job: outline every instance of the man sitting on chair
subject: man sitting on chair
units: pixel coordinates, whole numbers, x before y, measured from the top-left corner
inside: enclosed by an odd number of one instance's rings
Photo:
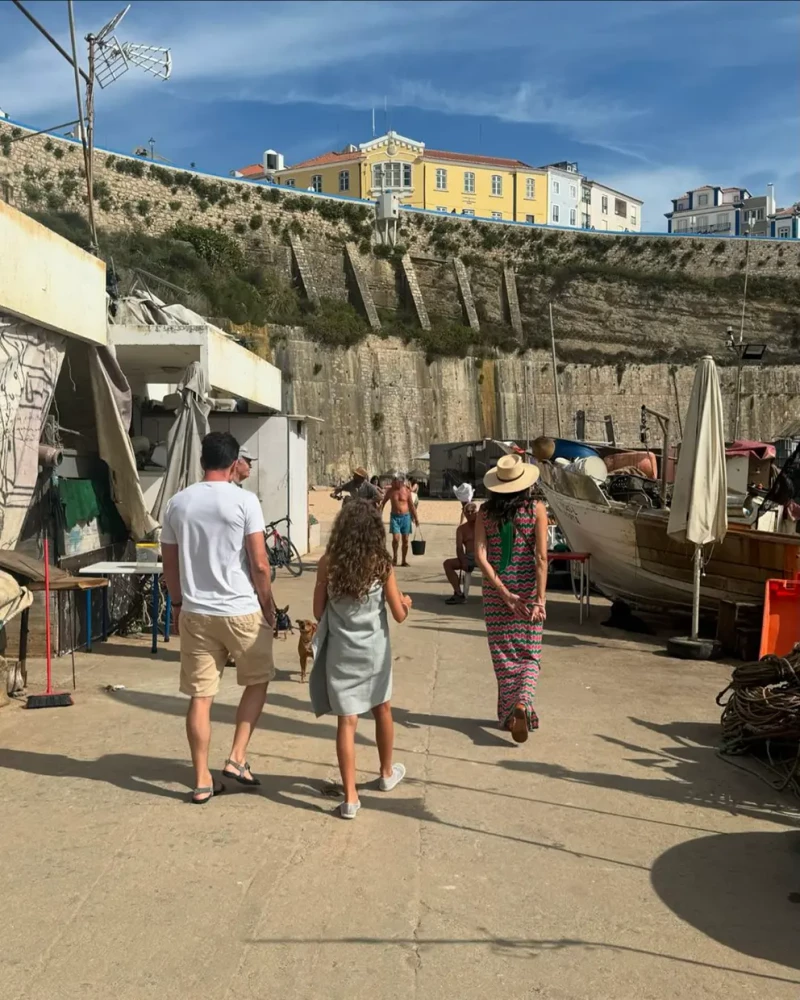
[[[445,602],[450,605],[463,604],[466,598],[462,589],[459,573],[471,573],[475,567],[474,548],[475,526],[478,510],[477,504],[470,502],[465,505],[464,510],[465,520],[458,528],[456,534],[456,557],[445,560],[443,566],[448,580],[453,588],[454,594]]]

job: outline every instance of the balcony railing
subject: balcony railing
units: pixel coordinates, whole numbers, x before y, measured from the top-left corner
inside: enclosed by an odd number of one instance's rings
[[[700,234],[729,233],[733,228],[732,223],[722,223],[712,224],[705,226],[693,226],[685,228],[679,228],[675,227],[672,232],[677,233]]]

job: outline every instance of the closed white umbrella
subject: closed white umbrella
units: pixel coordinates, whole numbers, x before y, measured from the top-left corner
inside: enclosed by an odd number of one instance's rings
[[[716,365],[709,355],[698,361],[679,455],[667,532],[670,536],[695,544],[692,625],[692,639],[697,640],[699,623],[700,583],[703,546],[723,539],[727,531],[727,482],[721,393]]]

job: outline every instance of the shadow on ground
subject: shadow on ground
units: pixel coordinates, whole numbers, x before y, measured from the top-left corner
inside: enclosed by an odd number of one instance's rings
[[[652,886],[660,898],[678,917],[720,943],[741,953],[800,970],[800,905],[791,900],[800,892],[800,833],[792,831],[721,834],[694,839],[673,847],[658,858],[651,872]]]

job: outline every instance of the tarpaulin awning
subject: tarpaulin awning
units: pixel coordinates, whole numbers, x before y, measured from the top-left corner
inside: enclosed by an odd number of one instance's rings
[[[732,443],[726,447],[725,453],[727,457],[739,457],[737,456],[752,458],[761,461],[776,458],[776,450],[774,445],[762,442],[740,440]]]

